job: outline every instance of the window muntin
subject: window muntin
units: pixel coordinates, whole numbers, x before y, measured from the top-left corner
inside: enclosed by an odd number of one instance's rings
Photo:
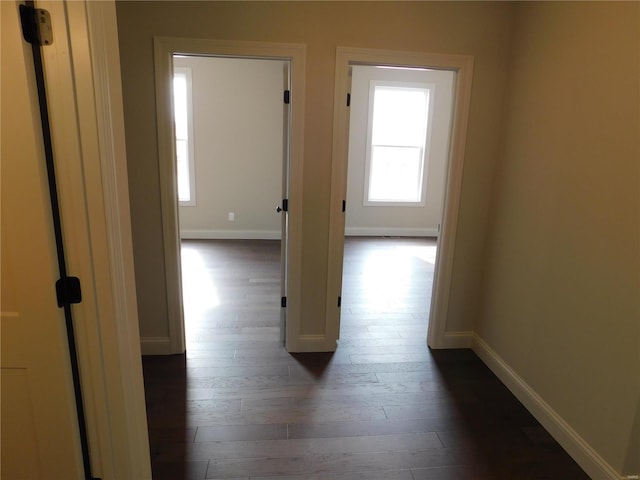
[[[370,93],[367,154],[365,178],[365,205],[424,205],[425,165],[425,148],[427,144],[429,126],[428,121],[433,86],[428,84],[413,84],[401,82],[391,82],[371,81]]]
[[[193,129],[192,113],[191,68],[175,67],[173,81],[174,119],[175,125],[177,182],[178,198],[180,205],[189,206],[195,205],[195,179]]]

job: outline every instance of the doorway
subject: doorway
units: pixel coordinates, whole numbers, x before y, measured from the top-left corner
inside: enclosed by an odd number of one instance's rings
[[[369,65],[353,65],[350,70],[350,113],[346,203],[344,262],[341,314],[341,339],[354,318],[374,315],[376,324],[388,318],[387,326],[390,335],[397,335],[393,325],[414,324],[410,336],[426,336],[438,234],[442,216],[445,174],[448,156],[455,72],[420,68],[393,68]],[[353,271],[356,258],[364,258],[364,271]]]
[[[175,55],[173,59],[174,85],[174,118],[175,126],[179,225],[180,229],[184,310],[186,339],[194,349],[199,338],[211,337],[210,320],[221,315],[226,321],[244,313],[250,308],[245,297],[258,288],[264,289],[268,283],[271,300],[278,314],[283,289],[280,275],[266,279],[246,271],[247,259],[255,258],[252,270],[259,272],[262,257],[271,258],[274,247],[286,256],[286,229],[283,236],[282,213],[275,210],[287,196],[287,182],[283,180],[283,172],[288,171],[289,109],[283,94],[290,86],[290,62],[285,60],[211,56]],[[248,275],[231,275],[220,268],[239,272],[244,269]],[[286,309],[282,309],[280,329],[283,334]],[[220,255],[231,250],[231,255]]]
[[[333,161],[329,245],[327,303],[327,331],[329,336],[337,339],[340,335],[341,302],[347,186],[347,171],[349,148],[349,129],[351,109],[351,71],[354,66],[383,66],[389,68],[407,68],[452,71],[455,75],[453,90],[453,108],[450,126],[451,141],[446,156],[448,162],[444,174],[443,208],[439,225],[435,267],[426,343],[433,348],[462,348],[471,346],[471,336],[447,331],[446,327],[458,213],[464,157],[464,150],[472,79],[473,58],[468,56],[389,51],[338,47],[336,55]]]
[[[155,37],[154,42],[156,77],[156,104],[158,116],[158,143],[160,162],[161,201],[163,222],[164,260],[168,296],[169,328],[167,345],[159,345],[153,350],[155,354],[180,353],[185,352],[185,332],[182,290],[178,193],[178,181],[176,173],[176,146],[173,128],[172,89],[174,56],[199,56],[253,59],[264,61],[276,60],[290,66],[289,88],[283,88],[278,100],[288,113],[284,115],[285,130],[290,132],[287,141],[282,142],[283,157],[286,167],[282,169],[282,197],[276,204],[268,205],[270,211],[280,209],[283,252],[282,273],[282,296],[286,298],[286,348],[291,348],[295,343],[299,313],[299,289],[301,242],[302,124],[292,120],[303,117],[304,107],[303,95],[296,96],[304,84],[304,46],[288,44],[275,44]],[[224,221],[228,222],[234,213],[233,221],[239,221],[235,211],[227,207],[224,211]],[[235,87],[232,92],[226,92],[229,97],[238,92]]]

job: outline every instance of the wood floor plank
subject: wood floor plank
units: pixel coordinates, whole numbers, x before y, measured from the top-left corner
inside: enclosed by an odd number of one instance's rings
[[[468,478],[469,473],[469,468],[466,466],[455,465],[453,466],[434,467],[422,468],[416,468],[411,470],[413,480],[458,480]],[[496,477],[492,475],[481,467],[475,467],[473,475],[473,480],[495,480]]]
[[[410,470],[385,470],[383,471],[375,471],[340,473],[329,473],[294,475],[285,475],[252,477],[256,480],[414,480]]]
[[[435,391],[442,391],[445,387],[437,383],[430,383],[409,382],[405,383],[378,383],[356,384],[323,384],[317,385],[312,383],[292,385],[263,386],[236,388],[215,388],[215,398],[231,398],[260,399],[287,397],[314,397],[331,398],[332,395],[370,395],[392,393],[411,393]]]
[[[412,348],[410,347],[418,347],[421,349],[427,349],[426,335],[421,335],[413,338],[406,338],[404,337],[387,339],[371,337],[367,338],[354,336],[348,339],[342,338],[338,340],[338,350],[353,347],[367,347],[369,352],[376,351],[376,346],[380,349],[385,348],[401,347],[398,350],[402,347]]]
[[[464,427],[464,422],[461,418],[433,417],[418,419],[404,419],[360,421],[328,422],[320,423],[294,424],[288,425],[289,438],[311,438],[334,437],[350,437],[374,435],[383,435],[445,431]]]
[[[370,364],[397,363],[426,362],[432,365],[432,363],[426,361],[430,360],[430,356],[429,352],[425,350],[419,353],[398,353],[394,354],[390,353],[362,354],[354,354],[350,355],[352,363],[357,364],[366,363]],[[433,367],[428,369],[433,371]]]
[[[447,391],[440,391],[422,392],[411,394],[406,393],[398,394],[365,394],[361,395],[345,394],[334,394],[324,395],[317,393],[303,397],[283,397],[267,399],[263,398],[255,399],[242,399],[242,411],[276,410],[298,408],[305,408],[322,406],[326,408],[336,408],[350,406],[356,406],[360,407],[373,406],[412,405],[435,401],[444,402],[450,401]]]
[[[426,450],[351,454],[309,455],[294,457],[294,461],[282,458],[211,460],[207,471],[207,478],[221,478],[242,475],[256,476],[296,474],[313,474],[360,472],[374,472],[380,470],[414,468],[460,464],[464,462],[464,458],[456,452],[444,448]]]
[[[153,480],[174,480],[178,479],[191,480],[202,480],[206,478],[207,469],[209,461],[189,462],[182,461],[180,462],[156,462],[153,472]]]
[[[219,357],[213,356],[213,357],[202,354],[196,357],[188,357],[188,369],[193,368],[213,368],[236,367],[261,367],[268,365],[266,368],[281,366],[296,366],[297,362],[290,356],[271,356],[265,357],[253,356],[249,357],[243,356]]]
[[[286,440],[288,433],[287,424],[272,424],[228,425],[202,426],[197,428],[195,435],[195,442],[233,441],[252,440]]]
[[[186,422],[186,426],[193,427],[224,425],[247,425],[293,423],[333,422],[355,420],[364,420],[383,419],[387,418],[382,407],[369,407],[315,408],[311,407],[285,410],[234,412],[205,411],[187,412],[186,418],[181,417],[177,418],[166,414],[160,415],[148,414],[154,425],[163,427],[176,426]]]
[[[277,365],[270,365],[264,366],[264,364],[260,366],[256,365],[250,366],[227,365],[223,366],[213,366],[187,367],[187,375],[191,378],[222,377],[239,377],[262,376],[289,376],[289,368],[287,364]]]
[[[423,450],[444,448],[435,432],[428,433],[397,434],[378,436],[370,436],[327,438],[286,439],[282,440],[277,439],[242,441],[220,441],[198,442],[190,446],[188,453],[188,461],[212,460],[218,462],[227,459],[235,459],[294,458],[311,455],[355,454],[395,451],[404,451]],[[174,449],[169,446],[162,451],[158,457],[159,461],[176,461],[181,453],[176,453]]]
[[[348,363],[340,361],[336,363],[332,362],[329,366],[324,367],[324,371],[336,374],[374,373],[410,372],[419,371],[433,371],[433,365],[428,361],[419,362],[401,362],[385,363],[381,361],[380,363]],[[304,369],[308,368],[293,363],[290,367],[292,371],[295,369]]]

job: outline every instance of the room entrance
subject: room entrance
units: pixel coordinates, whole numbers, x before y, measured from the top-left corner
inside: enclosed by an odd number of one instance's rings
[[[440,180],[441,192],[438,197],[439,203],[434,215],[435,223],[409,226],[396,223],[384,225],[352,225],[356,233],[383,235],[425,235],[431,228],[437,237],[436,259],[434,268],[432,292],[424,291],[424,299],[430,299],[427,343],[433,348],[452,348],[469,346],[467,338],[447,334],[446,325],[464,155],[465,131],[467,122],[473,60],[467,56],[428,54],[338,47],[336,55],[332,187],[329,245],[327,304],[327,336],[340,338],[340,321],[342,310],[343,265],[345,256],[345,233],[349,233],[349,208],[363,208],[362,222],[375,220],[375,215],[368,215],[375,210],[381,211],[393,206],[403,206],[404,214],[390,213],[394,223],[415,208],[434,204],[424,193],[434,190],[429,184],[429,177]],[[352,173],[351,117],[354,113],[354,80],[360,67],[394,71],[431,72],[449,77],[448,121],[430,121],[434,112],[427,110],[422,113],[422,123],[434,127],[422,140],[404,138],[407,129],[400,129],[399,135],[379,135],[375,131],[376,120],[373,115],[369,116],[360,144],[363,150],[363,174],[356,182],[361,190],[354,200],[349,190]],[[378,85],[384,90],[403,90],[412,94],[422,91],[423,103],[429,104],[444,88],[429,87],[430,81],[418,80],[419,85],[414,85],[415,80],[369,79],[368,96],[375,99]],[[441,149],[443,161],[438,174],[434,173],[429,162],[418,163],[420,149],[433,153],[436,126],[444,128],[446,134]],[[366,100],[368,111],[375,110],[375,106]],[[407,184],[407,179],[414,181],[413,185]],[[402,159],[394,164],[393,158]]]
[[[156,97],[164,253],[169,321],[168,344],[159,344],[146,353],[183,353],[185,349],[185,333],[181,270],[181,238],[207,240],[263,240],[280,241],[282,246],[280,284],[281,290],[276,299],[282,305],[280,326],[281,338],[287,348],[295,341],[299,315],[299,295],[301,218],[302,128],[293,119],[303,116],[303,96],[295,93],[302,90],[304,74],[304,47],[291,44],[277,44],[155,37],[154,42],[156,77]],[[259,66],[272,72],[273,93],[259,101],[271,106],[266,117],[254,110],[257,102],[247,99],[263,89],[262,75],[246,71]],[[175,111],[178,95],[174,90],[175,83],[191,84],[192,110],[184,112],[186,128],[174,130],[174,122],[181,114]],[[194,116],[207,102],[215,105],[207,111],[219,116],[199,122]],[[197,210],[200,203],[215,205],[216,210],[199,216]],[[217,69],[223,76],[211,77],[210,64],[214,61],[225,66]],[[201,171],[214,168],[214,176],[199,182]],[[214,89],[211,82],[226,83],[226,88]],[[198,90],[201,100],[197,99],[194,86],[205,78]],[[215,292],[211,292],[208,301],[215,303]],[[199,166],[199,160],[211,160],[207,165]],[[202,152],[198,151],[201,140],[206,145]],[[244,71],[232,78],[225,74]],[[189,135],[189,121],[194,129]],[[267,142],[255,147],[261,139]],[[175,74],[182,77],[177,83]],[[199,71],[208,68],[210,73]]]
[[[341,319],[341,339],[348,335],[349,324],[370,324],[368,328],[387,338],[402,335],[425,340],[436,254],[436,247],[442,215],[446,166],[448,158],[455,72],[420,68],[393,68],[371,65],[351,65],[349,145],[346,202],[345,241]],[[361,271],[352,271],[355,260],[360,259]]]
[[[256,309],[253,297],[269,296],[275,315],[282,318],[272,328],[280,327],[280,338],[284,341],[285,308],[281,308],[281,298],[287,296],[281,278],[286,270],[286,213],[282,209],[282,199],[287,198],[290,105],[286,98],[290,88],[290,63],[284,60],[192,55],[173,55],[174,89],[174,120],[175,124],[179,227],[181,241],[183,292],[186,336],[190,348],[194,349],[226,333],[211,327],[220,322],[229,325],[241,320],[246,327],[252,316],[265,315]],[[264,276],[260,270],[261,257],[271,257],[274,246],[281,254],[282,271]],[[220,257],[221,250],[230,254]]]

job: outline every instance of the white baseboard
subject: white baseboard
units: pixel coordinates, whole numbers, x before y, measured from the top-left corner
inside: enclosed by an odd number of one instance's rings
[[[472,349],[529,411],[593,480],[622,480],[629,477],[623,477],[618,473],[556,412],[482,339],[474,333],[473,338]]]
[[[336,351],[337,343],[335,339],[329,338],[325,335],[301,335],[296,339],[290,339],[287,343],[287,352],[292,353],[319,352],[332,352]]]
[[[281,240],[281,230],[219,230],[197,229],[180,229],[180,235],[181,239],[242,239],[275,240]]]
[[[380,236],[403,237],[438,237],[438,232],[437,228],[410,228],[364,227],[347,227],[345,229],[345,236]]]
[[[171,343],[170,337],[141,337],[141,351],[142,355],[169,355],[173,353]]]
[[[433,344],[429,346],[434,349],[451,349],[472,348],[474,333],[470,331],[461,331],[459,332],[447,332]]]

